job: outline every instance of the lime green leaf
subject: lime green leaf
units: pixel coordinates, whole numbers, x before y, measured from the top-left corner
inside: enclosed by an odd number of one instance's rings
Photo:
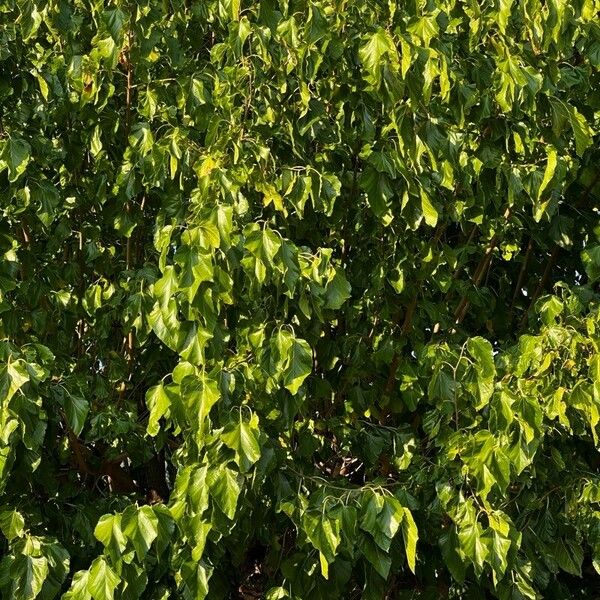
[[[568,109],[570,122],[575,139],[576,151],[579,156],[582,156],[587,148],[592,145],[592,141],[593,131],[584,117],[575,107],[569,106]]]
[[[48,575],[48,562],[46,557],[41,556],[37,557],[24,554],[18,554],[11,567],[11,572],[14,597],[24,600],[32,600],[38,596]]]
[[[74,574],[72,582],[68,592],[62,596],[62,600],[90,600],[91,596],[90,592],[88,591],[89,577],[89,571],[79,571]]]
[[[415,573],[416,565],[416,549],[418,538],[418,529],[410,511],[406,508],[403,509],[402,531],[407,559],[409,567],[413,573]]]
[[[22,515],[17,510],[0,511],[0,529],[5,537],[10,541],[16,538],[23,536],[25,523]]]
[[[302,529],[313,546],[322,553],[327,563],[333,562],[338,547],[341,541],[340,532],[340,522],[336,519],[331,519],[321,513],[306,512],[302,517]]]
[[[494,362],[493,349],[489,341],[481,337],[475,337],[469,339],[467,343],[467,349],[469,353],[475,361],[475,367],[478,391],[479,391],[479,401],[477,408],[481,408],[488,403],[493,393],[496,370]]]
[[[87,590],[91,595],[94,600],[114,600],[114,594],[116,587],[120,584],[120,579],[113,569],[109,566],[105,557],[101,556],[94,560],[89,570],[89,577],[87,586]]]
[[[491,534],[492,540],[490,545],[489,543],[490,551],[489,561],[498,579],[502,578],[508,567],[508,562],[507,557],[512,543],[511,540],[494,530]]]
[[[436,227],[438,220],[438,212],[431,202],[429,196],[425,190],[422,187],[420,191],[421,201],[421,205],[422,211],[426,224],[432,227]]]
[[[488,556],[488,548],[482,536],[482,532],[481,525],[476,522],[468,522],[461,525],[458,532],[458,538],[461,549],[465,556],[470,559],[474,566],[481,571]]]
[[[216,224],[210,221],[203,221],[198,227],[198,237],[201,247],[207,249],[218,248],[220,244],[220,235],[219,230]]]
[[[359,57],[366,72],[365,79],[374,86],[380,85],[383,58],[387,55],[397,60],[397,51],[394,42],[388,33],[384,29],[379,29],[359,48]]]
[[[168,413],[171,402],[162,383],[149,389],[146,394],[146,403],[150,412],[147,428],[148,435],[155,436],[159,433],[159,420]]]
[[[94,530],[94,536],[102,543],[113,560],[118,560],[125,549],[127,543],[122,530],[120,513],[114,515],[105,515],[100,518]]]
[[[223,513],[231,520],[235,517],[240,488],[234,471],[227,467],[221,466],[209,472],[207,480],[210,494]]]
[[[404,509],[398,500],[392,496],[385,496],[383,502],[383,506],[377,518],[380,528],[384,535],[391,540],[396,534],[404,518]]]
[[[3,148],[0,156],[3,160],[8,168],[10,182],[15,182],[18,178],[25,170],[30,159],[31,151],[31,146],[25,140],[17,138],[10,138],[3,143]]]
[[[183,359],[192,364],[196,365],[200,365],[204,363],[204,350],[208,342],[212,339],[213,335],[205,329],[196,325],[195,323],[187,324],[180,332],[179,353]]]
[[[295,338],[288,350],[289,362],[284,375],[284,385],[292,394],[296,394],[298,390],[306,378],[312,371],[312,351],[308,343],[304,340]]]
[[[557,165],[557,155],[556,151],[553,147],[549,147],[547,151],[548,157],[543,179],[538,190],[537,195],[537,199],[540,199],[544,191],[552,179]],[[540,219],[535,219],[538,221]]]
[[[439,29],[435,15],[431,15],[422,17],[415,21],[407,27],[407,31],[408,31],[423,42],[424,46],[427,47],[430,45],[431,39],[435,38],[438,34]]]
[[[45,101],[46,100],[48,99],[49,89],[48,85],[45,79],[41,74],[37,73],[35,75],[39,85],[41,93]]]
[[[217,382],[203,372],[200,376],[187,379],[182,389],[189,411],[190,420],[198,425],[198,434],[201,436],[204,429],[205,422],[212,408],[221,396]]]
[[[498,19],[498,27],[501,33],[505,33],[508,22],[510,17],[513,0],[500,0],[499,4]]]
[[[129,507],[123,512],[122,519],[123,533],[132,543],[135,549],[138,560],[143,561],[158,533],[158,520],[152,508],[147,505],[139,507],[133,506]]]
[[[221,436],[225,445],[234,450],[236,458],[235,459],[242,473],[247,472],[254,463],[258,461],[261,455],[258,439],[258,417],[254,414],[249,424],[242,420],[232,428],[225,431]]]
[[[543,323],[547,325],[553,325],[556,319],[562,312],[564,308],[564,304],[557,296],[551,296],[541,300],[536,307],[537,310],[542,318]]]

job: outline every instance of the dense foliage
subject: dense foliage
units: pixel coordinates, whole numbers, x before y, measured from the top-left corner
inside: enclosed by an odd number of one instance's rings
[[[0,6],[0,598],[65,600],[248,598],[284,599],[473,598],[517,599],[594,597],[600,583],[600,316],[596,283],[600,278],[600,148],[600,0],[259,0],[5,0]]]

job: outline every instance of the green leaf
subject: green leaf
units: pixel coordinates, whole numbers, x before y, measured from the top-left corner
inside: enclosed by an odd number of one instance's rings
[[[600,279],[600,245],[595,245],[584,249],[581,253],[581,258],[587,275],[591,284]]]
[[[232,428],[221,434],[221,438],[224,444],[235,451],[235,459],[242,473],[247,472],[251,467],[255,463],[260,459],[261,454],[258,439],[258,418],[254,412],[249,424],[241,420]]]
[[[267,265],[273,267],[273,261],[282,244],[281,238],[268,227],[261,231],[255,230],[250,233],[247,237],[245,247],[250,251],[252,255],[259,259]]]
[[[160,431],[159,422],[161,418],[168,414],[171,402],[161,381],[161,383],[149,389],[146,394],[146,404],[150,412],[148,420],[147,431],[149,435],[155,437]]]
[[[387,32],[383,29],[379,29],[359,48],[359,57],[366,72],[365,79],[374,86],[378,86],[381,80],[381,75],[383,59],[386,55],[397,58],[397,51],[394,42]]]
[[[380,173],[369,164],[365,169],[360,178],[360,185],[367,193],[367,197],[369,205],[374,214],[387,226],[393,221],[394,215],[390,209],[391,199],[394,195],[394,190],[389,177],[384,173]]]
[[[192,510],[197,514],[202,515],[209,505],[209,493],[207,481],[208,469],[206,465],[193,470],[193,474],[190,480],[189,499]]]
[[[68,591],[62,596],[62,600],[90,600],[91,596],[90,592],[88,591],[89,577],[89,571],[79,571],[74,574],[71,585]]]
[[[438,541],[441,550],[443,559],[446,566],[451,574],[458,582],[462,583],[465,579],[467,563],[465,563],[463,558],[459,553],[459,546],[458,539],[454,526],[441,535]]]
[[[197,227],[198,235],[198,239],[201,247],[206,249],[217,248],[220,246],[220,234],[217,225],[211,221],[205,220]]]
[[[155,541],[156,555],[159,557],[168,548],[172,545],[172,537],[175,530],[175,522],[172,514],[170,510],[167,506],[160,504],[153,505],[153,511],[157,520],[157,530],[158,534]]]
[[[269,589],[266,593],[265,600],[285,600],[290,598],[288,592],[282,587],[275,587]]]
[[[122,531],[122,523],[120,514],[111,515],[109,514],[101,517],[98,522],[94,530],[94,536],[103,544],[113,561],[117,561],[126,548],[127,543],[124,535]]]
[[[169,306],[172,299],[179,286],[178,278],[175,270],[173,266],[169,265],[164,269],[162,278],[157,281],[154,285],[154,295],[159,301],[161,308],[165,309]]]
[[[556,169],[557,163],[557,153],[555,148],[549,147],[547,150],[547,162],[544,174],[543,179],[538,189],[537,195],[537,199],[539,200],[553,177]],[[539,218],[535,220],[539,222]]]
[[[488,403],[493,393],[494,387],[494,380],[496,373],[493,354],[493,349],[489,341],[481,337],[475,337],[469,339],[467,343],[467,349],[469,353],[475,361],[475,368],[479,398],[479,402],[475,408],[480,409]]]
[[[113,9],[103,10],[102,17],[107,29],[114,41],[118,44],[122,42],[124,35],[124,29],[126,21],[126,15],[118,8]]]
[[[387,580],[389,575],[392,563],[392,559],[388,553],[383,551],[370,537],[366,535],[359,536],[358,545],[360,550],[369,563],[370,563],[382,579]]]
[[[65,411],[68,423],[74,434],[78,436],[83,429],[89,410],[89,402],[81,397],[67,393],[65,396]]]
[[[151,506],[145,505],[140,507],[132,506],[128,507],[123,513],[122,520],[123,533],[132,543],[135,549],[136,554],[139,560],[143,561],[158,533],[158,520]]]
[[[428,386],[428,395],[431,400],[435,400],[438,399],[446,401],[454,401],[457,387],[457,383],[453,378],[453,377],[438,367],[431,376]]]
[[[377,518],[381,531],[391,540],[395,536],[403,521],[404,517],[404,509],[398,500],[392,496],[385,496],[383,502],[383,506]]]
[[[182,584],[180,584],[181,593],[181,597],[187,600],[204,600],[207,596],[209,592],[209,581],[213,572],[213,567],[209,567],[204,561],[188,561],[183,564],[179,572],[181,577]]]
[[[48,575],[48,562],[46,557],[37,557],[24,554],[18,554],[12,565],[11,572],[14,597],[24,600],[32,600],[38,596]]]
[[[217,382],[205,373],[203,372],[198,376],[193,376],[185,379],[182,386],[182,391],[187,405],[189,420],[197,426],[197,432],[198,436],[202,437],[205,427],[205,422],[212,408],[221,397],[220,391]]]
[[[8,168],[9,181],[14,182],[23,174],[29,162],[31,154],[31,146],[25,140],[11,137],[3,143],[3,147],[0,156]]]
[[[577,155],[582,156],[586,149],[592,145],[593,130],[591,128],[585,118],[575,107],[568,106],[569,119],[575,139],[576,149]]]
[[[432,227],[436,227],[438,220],[438,212],[432,203],[426,191],[422,187],[420,190],[421,201],[421,205],[422,211],[426,224]]]
[[[559,539],[552,547],[553,550],[552,554],[561,569],[570,574],[581,577],[581,569],[583,561],[583,550],[579,544],[563,539]]]
[[[551,325],[555,323],[556,318],[561,314],[564,308],[564,304],[557,296],[550,296],[540,301],[536,307],[537,310],[542,318],[543,323],[547,325]]]
[[[48,85],[46,81],[42,75],[38,73],[35,73],[35,76],[38,82],[42,96],[44,100],[48,100],[49,89]]]
[[[362,517],[361,518],[360,527],[364,530],[372,534],[375,539],[380,529],[379,521],[378,517],[383,508],[384,501],[380,494],[372,491],[367,491],[361,500]]]
[[[313,546],[322,553],[328,563],[332,563],[336,555],[337,549],[341,541],[340,532],[340,522],[336,519],[332,519],[320,512],[307,512],[302,517],[302,529]]]
[[[87,585],[87,590],[91,595],[94,600],[114,600],[114,594],[116,587],[120,584],[120,579],[113,569],[109,566],[105,557],[101,556],[93,561],[89,571],[89,577]]]
[[[414,520],[410,511],[406,508],[403,509],[402,531],[408,565],[412,572],[415,573],[416,565],[416,549],[418,538],[418,531]]]
[[[510,18],[513,0],[500,0],[499,4],[498,17],[498,28],[503,35],[506,31],[507,25]]]
[[[351,291],[351,287],[342,270],[336,270],[333,279],[327,283],[325,294],[325,308],[335,310],[339,310],[342,306],[350,297]]]
[[[458,537],[460,548],[464,554],[473,564],[476,568],[476,572],[480,572],[483,568],[484,563],[487,559],[488,555],[488,548],[482,536],[482,532],[481,525],[474,520],[470,522],[461,523],[458,533]]]
[[[209,473],[207,479],[210,495],[225,515],[231,520],[235,517],[240,488],[234,471],[227,467],[221,466],[216,469],[212,469]]]
[[[283,241],[281,248],[281,255],[283,266],[284,279],[286,286],[288,289],[288,294],[291,298],[296,288],[297,283],[300,278],[300,269],[297,256],[297,249],[293,244],[288,241]]]
[[[183,359],[191,364],[200,365],[204,363],[204,350],[207,344],[213,337],[212,333],[194,323],[186,323],[180,331],[180,339],[178,343],[179,353]]]
[[[163,309],[157,301],[152,311],[148,316],[149,323],[157,337],[169,348],[173,350],[177,349],[181,333],[180,329],[181,325],[177,317],[177,306],[175,300],[171,299]]]
[[[22,515],[17,510],[8,510],[0,512],[0,529],[5,537],[10,541],[16,538],[22,537],[24,533],[24,527],[25,523]]]
[[[435,38],[438,34],[439,29],[435,15],[430,15],[419,18],[407,27],[407,31],[408,31],[422,41],[425,47],[429,46],[431,39]]]
[[[296,338],[295,337],[288,351],[288,366],[284,375],[284,385],[290,392],[295,395],[306,378],[312,372],[312,351],[308,343],[304,340]]]
[[[492,540],[490,545],[489,543],[490,551],[489,561],[498,579],[501,579],[504,575],[508,567],[508,553],[512,544],[511,540],[494,530],[491,534]]]

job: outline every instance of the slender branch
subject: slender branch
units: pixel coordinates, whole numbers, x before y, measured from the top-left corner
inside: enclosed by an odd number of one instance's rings
[[[417,282],[415,292],[409,304],[407,305],[402,326],[400,332],[402,338],[406,337],[412,328],[412,324],[417,305],[418,298],[422,288],[425,277],[421,277]],[[384,396],[389,397],[393,391],[397,370],[399,366],[400,355],[397,349],[393,356],[390,364],[390,368],[384,389]],[[438,225],[432,240],[432,245],[437,244],[445,231],[446,225]],[[380,424],[384,425],[389,415],[389,411],[386,410],[380,417]]]
[[[133,67],[131,59],[132,39],[132,23],[130,23],[128,34],[128,39],[126,61],[126,99],[125,126],[126,138],[128,138],[131,125],[131,113],[133,80]],[[128,380],[130,379],[133,367],[134,351],[135,340],[133,330],[130,330],[126,336],[125,345],[125,352],[128,368]],[[125,252],[126,270],[130,271],[132,267],[132,235],[127,236]],[[129,214],[131,211],[131,205],[128,199],[125,205],[125,211]],[[120,389],[120,399],[123,399],[126,385],[122,385]]]
[[[479,226],[475,225],[474,225],[464,245],[467,246],[471,243],[476,232]],[[461,266],[458,266],[453,273],[452,278],[453,279],[457,279],[460,274],[461,270]]]
[[[84,278],[85,264],[83,252],[83,231],[80,231],[78,238],[78,259],[80,270],[80,279],[78,297],[78,308],[81,312],[82,308],[83,297],[85,290],[85,280]],[[85,321],[81,315],[77,324],[77,355],[79,359],[83,354],[83,340],[85,328]]]
[[[405,337],[410,330],[417,305],[417,301],[419,292],[417,290],[406,309],[405,315],[401,331],[401,337]],[[396,373],[399,365],[399,360],[400,356],[398,351],[395,351],[390,364],[390,368],[384,391],[385,395],[389,396],[393,391]]]
[[[531,298],[531,302],[525,311],[520,324],[520,331],[524,328],[527,323],[528,314],[543,290],[546,286],[550,278],[554,266],[560,252],[560,246],[555,245],[548,259],[542,276]]]
[[[515,288],[512,299],[509,312],[509,319],[512,323],[513,314],[516,302],[519,292],[522,288],[531,254],[534,246],[532,237],[531,239],[530,237],[527,247],[526,253],[520,270]]]
[[[600,169],[598,169],[595,175],[592,180],[584,190],[579,200],[576,204],[576,206],[579,206],[585,202],[591,193],[596,184],[600,181]]]
[[[472,282],[475,287],[479,287],[487,271],[492,259],[493,253],[498,243],[499,239],[498,234],[495,234],[487,245],[484,254],[474,272],[472,278]],[[455,324],[459,325],[464,319],[467,313],[470,303],[466,294],[461,300],[454,314]],[[506,222],[509,218],[512,212],[510,207],[508,207],[502,215]]]

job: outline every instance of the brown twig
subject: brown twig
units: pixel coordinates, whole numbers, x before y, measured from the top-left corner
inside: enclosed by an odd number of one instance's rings
[[[69,446],[73,455],[76,469],[83,475],[88,475],[96,477],[103,476],[107,476],[112,490],[118,493],[128,493],[137,492],[138,488],[129,474],[120,464],[126,456],[125,454],[119,456],[113,459],[103,461],[99,469],[95,469],[90,466],[88,460],[91,452],[77,436],[67,423],[65,417],[65,424],[67,431]]]
[[[132,27],[130,22],[128,33],[127,53],[125,58],[126,64],[126,103],[125,126],[126,136],[128,136],[131,125],[131,111],[133,83],[133,67],[131,59],[132,39]],[[134,350],[135,339],[133,329],[127,333],[125,344],[125,354],[128,367],[128,379],[130,378],[133,366]],[[132,235],[127,236],[125,252],[126,268],[128,272],[132,267]],[[131,205],[128,200],[125,205],[125,211],[129,214],[131,211]],[[125,391],[125,385],[121,385],[120,399],[123,398]]]
[[[529,304],[522,317],[519,329],[522,330],[527,323],[528,314],[538,298],[542,291],[546,286],[551,275],[554,266],[560,252],[560,246],[555,245],[548,259],[542,276],[532,296]]]
[[[527,271],[528,263],[534,247],[533,240],[534,239],[530,238],[528,243],[527,248],[523,262],[520,270],[515,288],[512,299],[509,312],[509,319],[512,323],[513,314],[517,298],[520,290],[521,290]]]
[[[394,387],[395,378],[399,363],[400,356],[398,351],[395,351],[390,364],[390,368],[383,393],[387,396],[391,395]],[[407,306],[401,330],[401,337],[405,337],[410,330],[417,304],[418,296],[418,292],[416,292],[408,306]]]
[[[406,337],[412,328],[412,324],[417,305],[418,300],[423,284],[425,278],[423,277],[417,281],[415,293],[406,307],[402,326],[400,332],[402,338]],[[390,368],[384,389],[384,393],[385,397],[389,397],[393,391],[396,375],[400,360],[400,355],[397,349],[393,355],[392,359],[390,363]],[[432,244],[437,244],[446,228],[446,224],[438,226],[432,239]],[[387,409],[380,417],[380,424],[384,424],[390,414]]]
[[[499,237],[496,233],[487,244],[484,254],[474,272],[472,278],[472,282],[476,288],[480,285],[487,271],[492,259],[493,253],[499,241]],[[467,313],[470,303],[466,294],[461,300],[454,314],[455,324],[461,324]],[[504,212],[503,217],[506,222],[511,214],[511,209],[509,206]]]
[[[474,225],[464,245],[467,246],[470,244],[477,230],[478,226]],[[453,273],[452,278],[453,279],[457,279],[460,274],[461,270],[461,267],[457,267]]]

